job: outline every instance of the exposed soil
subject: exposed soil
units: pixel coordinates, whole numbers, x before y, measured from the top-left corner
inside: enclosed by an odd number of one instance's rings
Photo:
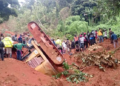
[[[53,77],[45,75],[41,73],[36,71],[29,66],[24,62],[15,60],[16,59],[9,58],[5,58],[5,61],[0,61],[0,86],[120,86],[120,65],[118,65],[117,69],[106,68],[105,72],[99,70],[99,68],[95,66],[91,66],[84,69],[83,72],[90,74],[91,74],[95,77],[89,79],[89,81],[85,83],[86,82],[82,82],[78,84],[73,83],[69,82],[67,82],[65,78],[55,79]],[[103,43],[99,44],[99,45],[103,47],[103,49],[99,49],[91,52],[87,50],[86,49],[85,53],[92,53],[104,50],[109,51],[114,50],[114,48],[112,44],[111,45],[109,40],[105,40]],[[74,58],[70,58],[68,54],[64,54],[64,56],[68,64],[72,64],[74,61],[76,64],[80,64],[82,62],[76,63],[76,62]],[[118,50],[114,55],[115,58],[120,59],[120,50]],[[120,43],[119,44],[120,46]]]
[[[50,77],[41,73],[36,71],[26,64],[26,63],[19,61],[16,60],[11,58],[6,58],[5,61],[0,61],[0,86],[54,86],[52,85],[57,86],[59,86],[59,84],[58,80],[56,80],[52,77]]]

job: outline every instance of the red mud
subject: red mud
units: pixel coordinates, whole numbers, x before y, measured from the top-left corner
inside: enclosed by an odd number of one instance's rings
[[[98,67],[92,66],[87,68],[82,71],[89,74],[91,74],[95,77],[88,79],[90,80],[86,83],[82,82],[78,84],[73,83],[69,82],[67,82],[65,78],[58,79],[54,79],[53,77],[48,76],[36,71],[29,66],[24,62],[18,61],[14,59],[10,58],[5,58],[5,61],[0,61],[0,86],[120,86],[120,66],[119,64],[117,69],[104,68],[106,69],[105,72],[99,70]],[[106,40],[106,41],[100,44],[99,45],[103,46],[107,51],[114,50],[113,46],[114,45],[110,44],[109,40]],[[74,58],[70,58],[68,54],[64,54],[64,56],[66,60],[69,64],[73,64],[71,63],[75,62]],[[120,50],[119,50],[114,54],[115,58],[120,59]],[[85,52],[87,52],[86,50]]]
[[[26,63],[19,61],[16,60],[11,58],[6,58],[5,61],[0,61],[0,86],[54,86],[52,85],[56,86],[60,86],[58,80],[54,80],[54,78],[52,77],[50,77],[41,73],[36,71],[28,66]]]

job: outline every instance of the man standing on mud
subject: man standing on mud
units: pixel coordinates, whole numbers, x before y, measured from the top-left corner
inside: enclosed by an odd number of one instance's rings
[[[103,42],[103,34],[101,29],[100,27],[98,33],[99,39],[99,43]]]
[[[116,33],[115,35],[113,31],[111,37],[111,38],[113,42],[114,48],[116,48],[116,44],[118,47],[118,39]]]
[[[109,28],[109,37],[112,45],[113,41],[111,36],[113,32],[112,33],[111,28]]]
[[[24,46],[26,46],[26,44],[20,43],[16,44],[15,43],[14,48],[18,49],[17,50],[17,58],[18,60],[22,60],[21,55],[23,45]]]
[[[9,35],[5,37],[2,41],[3,42],[5,46],[6,52],[7,57],[11,57],[12,59],[12,52],[13,42],[11,36],[12,35]]]
[[[3,48],[5,47],[3,42],[0,40],[0,52],[2,61],[4,61],[4,52]]]
[[[57,40],[55,42],[57,46],[57,48],[61,51],[59,52],[63,53],[62,50],[62,42],[58,37]]]
[[[76,50],[78,47],[78,38],[76,34],[74,37],[75,45]]]

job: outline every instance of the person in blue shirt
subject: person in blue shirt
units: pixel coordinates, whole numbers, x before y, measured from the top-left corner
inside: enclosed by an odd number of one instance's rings
[[[22,43],[22,36],[21,33],[19,39],[18,37],[18,42],[21,43]]]
[[[90,39],[90,45],[93,45],[94,43],[94,37],[93,33],[90,33],[89,41]]]
[[[56,46],[56,44],[54,40],[55,39],[51,39],[52,43]]]
[[[114,48],[116,48],[116,44],[118,47],[118,38],[116,34],[115,35],[113,31],[111,37],[111,38],[113,42]]]

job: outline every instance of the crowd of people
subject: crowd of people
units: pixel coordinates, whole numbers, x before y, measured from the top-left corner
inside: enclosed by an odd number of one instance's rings
[[[30,41],[35,39],[31,38],[29,34],[27,35],[22,35],[24,34],[21,35],[20,33],[19,37],[17,34],[13,35],[7,34],[9,35],[4,36],[1,32],[0,37],[0,52],[1,56],[0,54],[2,61],[4,61],[4,57],[8,57],[12,58],[12,50],[15,49],[16,49],[17,57],[18,60],[22,60],[22,47],[27,47],[25,48],[31,49],[33,47],[31,43],[32,42]]]
[[[61,41],[58,37],[56,41],[53,39],[51,40],[56,47],[57,47],[62,54],[67,53],[69,53],[71,56],[72,52],[71,54],[71,49],[76,49],[76,51],[83,51],[87,48],[89,47],[87,46],[91,46],[98,43],[104,42],[104,39],[108,39],[109,38],[111,43],[115,46],[114,47],[115,49],[117,45],[118,47],[118,38],[116,34],[110,29],[112,28],[109,28],[109,32],[105,29],[98,28],[100,29],[98,30],[92,30],[90,33],[89,31],[87,32],[81,33],[79,36],[75,35],[72,41],[71,41],[67,39],[62,41]]]
[[[107,30],[102,30],[104,29],[99,28],[98,32],[97,30],[91,30],[93,31],[89,32],[90,31],[82,33],[78,36],[76,34],[73,39],[73,40],[66,39],[66,40],[61,41],[61,39],[57,38],[56,40],[52,39],[51,40],[53,43],[59,50],[62,54],[67,53],[71,55],[72,53],[71,54],[71,49],[76,49],[76,51],[83,51],[90,46],[94,45],[95,44],[100,43],[104,41],[104,39],[108,39],[108,35]],[[29,48],[27,49],[31,49],[33,48],[33,44],[32,46],[31,41],[34,40],[35,42],[34,38],[30,37],[30,35],[29,34],[25,35],[23,34],[18,36],[17,34],[13,35],[6,35],[0,34],[0,54],[2,55],[0,55],[2,59],[3,62],[4,58],[4,57],[8,57],[12,58],[12,50],[15,49],[16,49],[17,57],[18,60],[22,60],[22,47]],[[111,27],[109,30],[109,37],[110,41],[114,46],[115,49],[117,45],[118,47],[118,38],[116,34],[111,30]]]

